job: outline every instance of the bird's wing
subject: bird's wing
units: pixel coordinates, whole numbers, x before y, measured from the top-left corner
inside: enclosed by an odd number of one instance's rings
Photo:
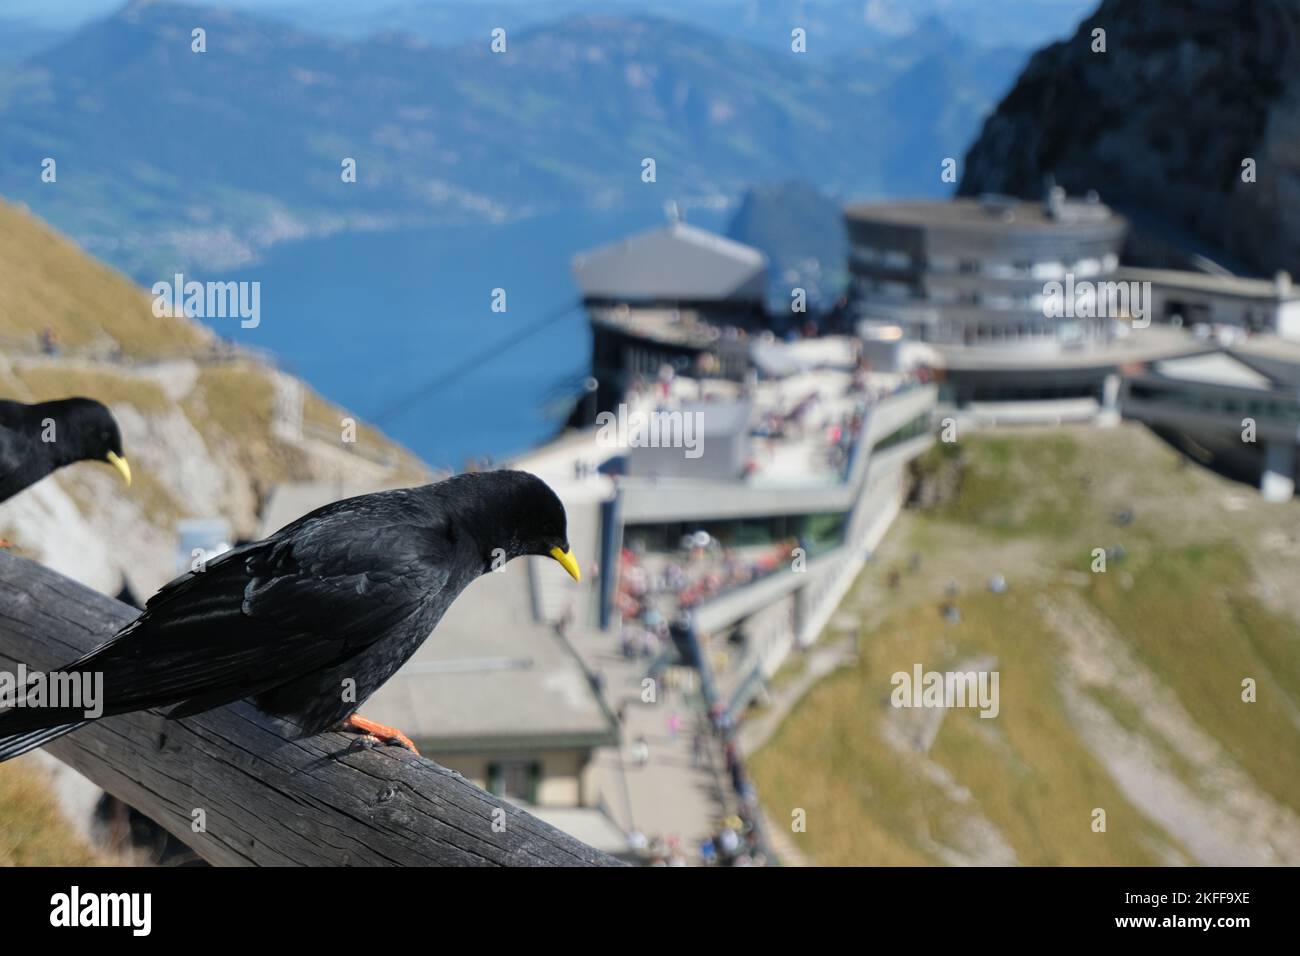
[[[149,601],[144,613],[116,637],[68,669],[102,671],[106,714],[173,705],[201,697],[215,705],[253,694],[349,658],[422,609],[450,579],[453,542],[444,528],[415,528],[392,519],[379,521],[342,510],[290,527],[263,542],[241,547],[170,583]]]

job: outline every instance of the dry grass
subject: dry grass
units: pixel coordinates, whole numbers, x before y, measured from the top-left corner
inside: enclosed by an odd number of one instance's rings
[[[1174,842],[1132,806],[1073,731],[1055,688],[1060,648],[1035,611],[1030,595],[977,594],[961,602],[962,624],[947,626],[933,606],[917,607],[896,617],[861,643],[859,664],[833,675],[813,690],[751,764],[765,807],[774,819],[788,819],[792,807],[803,807],[808,813],[808,833],[800,838],[801,848],[819,863],[831,865],[921,865],[942,862],[933,845],[962,846],[964,830],[987,819],[1013,848],[1018,862],[1031,865],[1154,865],[1160,861],[1146,846]],[[996,720],[982,719],[974,709],[949,711],[928,755],[892,746],[885,724],[900,717],[889,705],[892,675],[921,662],[930,670],[954,669],[975,656],[994,655],[1001,675],[1001,712]],[[974,798],[966,806],[922,767],[931,761]],[[1108,834],[1091,833],[1090,810],[1098,805],[1108,808]]]
[[[83,842],[62,816],[52,793],[48,776],[33,764],[21,760],[0,764],[0,866],[79,866],[108,865],[107,858]]]
[[[14,375],[24,386],[30,401],[39,402],[78,396],[95,398],[108,404],[125,404],[134,406],[142,412],[161,411],[169,405],[167,395],[155,382],[121,372],[61,365],[29,365],[14,367]]]
[[[0,341],[35,344],[37,334],[48,327],[62,346],[72,349],[108,349],[116,345],[127,355],[141,357],[173,354],[203,347],[211,336],[194,322],[153,316],[151,296],[125,276],[88,257],[69,241],[23,210],[0,201]]]
[[[1300,643],[1294,622],[1260,604],[1249,592],[1249,566],[1231,540],[1213,545],[1170,552],[1135,573],[1133,586],[1125,590],[1112,575],[1095,575],[1087,596],[1136,650],[1142,661],[1162,678],[1201,727],[1208,729],[1266,793],[1300,813],[1300,736],[1294,703],[1300,700]],[[1253,703],[1243,702],[1241,681],[1249,676],[1258,683],[1258,700]]]

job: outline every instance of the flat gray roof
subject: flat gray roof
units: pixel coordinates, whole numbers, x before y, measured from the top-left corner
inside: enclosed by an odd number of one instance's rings
[[[584,298],[652,301],[675,300],[695,301],[762,300],[765,288],[767,258],[760,250],[682,222],[675,222],[580,254],[573,259],[572,270]]]

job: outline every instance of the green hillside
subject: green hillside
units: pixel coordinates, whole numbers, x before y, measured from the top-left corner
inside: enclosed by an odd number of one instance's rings
[[[921,471],[957,475],[955,496],[930,510],[906,512],[844,602],[833,629],[860,635],[858,659],[816,685],[752,762],[760,795],[774,825],[785,826],[794,808],[807,810],[807,832],[791,834],[807,857],[825,864],[1017,863],[1031,865],[1130,865],[1300,862],[1300,592],[1300,504],[1265,504],[1252,491],[1189,465],[1145,430],[1129,424],[1117,429],[1063,429],[975,435],[932,451]],[[928,670],[998,670],[1001,713],[989,720],[972,710],[904,710],[890,706],[891,676],[918,663]],[[1092,571],[1094,548],[1110,550],[1104,573]],[[1242,680],[1256,680],[1258,702],[1242,702]],[[986,584],[995,573],[1006,576],[1007,593],[993,594]],[[1106,832],[1092,830],[1094,809],[1106,810]],[[961,619],[948,623],[940,607],[950,599]]]

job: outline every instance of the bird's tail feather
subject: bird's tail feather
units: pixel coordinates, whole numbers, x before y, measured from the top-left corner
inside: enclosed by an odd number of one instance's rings
[[[0,738],[0,763],[44,745],[61,736],[90,722],[90,720],[85,718],[76,721],[10,734]]]

